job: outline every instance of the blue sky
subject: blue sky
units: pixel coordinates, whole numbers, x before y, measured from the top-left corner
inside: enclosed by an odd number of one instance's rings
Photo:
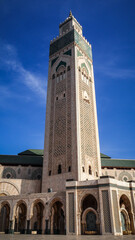
[[[64,21],[69,14],[70,8],[75,17],[83,27],[83,33],[87,40],[92,43],[96,92],[99,131],[101,152],[115,158],[131,158],[135,159],[135,12],[135,0],[67,0],[69,1],[53,0],[0,0],[0,154],[16,154],[26,149],[35,148],[42,149],[44,144],[45,112],[45,108],[47,84],[48,66],[49,46],[50,40],[58,35],[59,27],[59,23]]]

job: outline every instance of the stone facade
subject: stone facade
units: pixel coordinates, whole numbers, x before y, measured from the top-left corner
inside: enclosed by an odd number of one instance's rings
[[[90,234],[112,234],[116,235],[129,234],[135,234],[135,184],[133,181],[135,178],[135,166],[134,161],[130,163],[126,161],[124,166],[123,161],[114,161],[109,157],[105,155],[100,158],[100,154],[97,119],[93,69],[92,53],[91,46],[82,35],[82,28],[70,12],[69,17],[59,26],[59,37],[50,42],[50,49],[47,98],[45,135],[44,158],[40,151],[32,150],[28,150],[15,156],[0,156],[0,232],[10,233],[35,234],[67,234],[71,235]]]

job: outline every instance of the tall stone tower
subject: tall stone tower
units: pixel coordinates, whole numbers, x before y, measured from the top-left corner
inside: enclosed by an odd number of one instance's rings
[[[64,22],[59,25],[59,36],[50,43],[49,63],[48,82],[46,113],[45,141],[44,152],[43,173],[42,188],[42,192],[53,191],[60,191],[64,190],[66,181],[80,181],[94,179],[100,175],[101,168],[98,129],[95,93],[93,69],[92,53],[91,46],[82,34],[82,27],[70,12],[69,17]]]

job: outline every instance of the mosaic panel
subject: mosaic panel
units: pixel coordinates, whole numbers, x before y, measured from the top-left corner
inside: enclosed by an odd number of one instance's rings
[[[55,41],[55,42],[50,45],[50,56],[56,52],[63,48],[74,41],[74,30],[72,30],[66,34],[59,39]]]
[[[50,45],[50,52],[49,54],[50,56],[55,53],[69,44],[73,42],[76,42],[79,46],[91,60],[92,58],[92,51],[90,45],[86,43],[86,42],[78,32],[74,29],[73,29],[63,36]]]
[[[65,55],[67,55],[71,56],[72,54],[71,49],[67,51],[63,54]]]
[[[80,109],[80,113],[81,111],[80,118],[80,123],[81,143],[81,156],[82,166],[84,166],[86,172],[87,171],[88,173],[88,161],[91,166],[92,172],[94,172],[98,171],[97,149],[96,140],[96,133],[95,118],[94,111],[93,92],[92,84],[89,80],[85,81],[83,80],[84,74],[83,76],[80,70],[79,72],[79,89]],[[87,65],[83,64],[81,65],[84,67]]]
[[[111,224],[110,213],[109,200],[108,196],[108,192],[107,190],[103,190],[102,193],[103,210],[104,216],[104,220],[105,232],[107,233],[111,233]]]
[[[3,172],[2,177],[5,178],[11,178],[15,179],[16,177],[16,173],[14,169],[13,168],[9,168],[10,167],[6,168],[3,170]]]
[[[58,58],[57,56],[56,58],[54,58],[51,62],[51,67],[52,67],[54,63],[55,63]]]
[[[66,62],[62,61],[60,61],[60,62],[56,68],[56,73],[58,69],[58,68],[63,65],[64,66],[66,67]]]
[[[75,29],[74,31],[74,40],[81,48],[90,59],[92,59],[92,52],[91,48],[85,41],[81,36]]]
[[[71,165],[72,159],[71,150],[71,71],[66,72],[64,68],[63,69],[64,73],[65,71],[65,76],[61,81],[57,81],[57,78],[53,81],[51,93],[51,106],[50,127],[49,148],[49,157],[48,174],[50,170],[51,171],[51,175],[56,174],[57,174],[57,167],[60,163],[62,167],[62,173],[67,172],[69,169],[69,165],[71,169]],[[62,72],[58,72],[59,75]]]
[[[83,56],[81,52],[78,50],[77,49],[77,54],[78,58],[79,56]]]
[[[69,202],[68,200],[69,204],[69,231],[70,233],[74,233],[75,231],[75,225],[74,221],[75,223],[74,218],[74,193],[70,193],[68,194],[69,200],[68,198]]]

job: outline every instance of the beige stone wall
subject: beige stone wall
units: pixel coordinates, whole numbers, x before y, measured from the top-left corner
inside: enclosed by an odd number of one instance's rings
[[[106,168],[102,169],[102,175],[105,176],[106,176],[106,175],[115,177],[115,179],[123,181],[126,181],[135,180],[135,171],[134,169],[126,170],[119,169],[113,168],[115,169],[109,169]]]
[[[76,48],[76,57],[77,61],[76,72],[76,91],[78,95],[77,98],[77,117],[78,125],[77,123],[78,140],[77,138],[78,144],[78,150],[80,159],[78,159],[80,163],[80,176],[79,180],[91,179],[95,178],[99,176],[101,171],[100,156],[99,145],[98,128],[97,119],[96,104],[94,84],[93,65],[92,60],[88,59],[82,51],[77,46]],[[91,171],[88,171],[90,167]]]
[[[17,195],[27,193],[36,193],[41,191],[41,180],[33,180],[17,179],[0,179],[0,194],[11,195]]]
[[[46,117],[45,145],[44,150],[45,148],[44,157],[43,168],[42,191],[44,192],[48,191],[48,188],[52,188],[54,192],[55,191],[65,190],[65,183],[67,179],[77,179],[77,168],[76,145],[76,121],[75,98],[75,87],[74,58],[74,47],[72,43],[71,45],[65,48],[54,57],[59,57],[52,67],[51,62],[54,56],[50,59],[49,65],[48,84],[47,108]],[[62,66],[56,70],[57,66],[62,61],[66,63],[66,67]],[[71,50],[71,56],[64,54],[67,50]],[[64,74],[63,79],[57,79],[57,75],[61,77],[60,73]],[[61,165],[61,174],[58,174],[58,166]],[[53,80],[52,77],[55,73],[55,77]],[[70,68],[68,71],[68,66]]]
[[[97,120],[94,80],[92,63],[84,54],[78,58],[77,53],[77,46],[72,43],[50,58],[49,63],[48,83],[46,119],[45,136],[44,155],[43,168],[42,191],[46,192],[50,187],[55,191],[61,187],[61,191],[65,189],[65,179],[82,180],[97,178],[100,174],[101,169],[100,160],[99,142]],[[82,71],[87,74],[88,80],[88,85],[82,79]],[[62,176],[58,176],[58,166],[61,164]],[[65,52],[71,49],[71,55],[66,55]],[[64,78],[59,80],[59,78],[64,72]],[[61,62],[65,62],[62,66],[58,67]],[[56,59],[56,60],[52,67],[52,60]],[[88,99],[84,96],[88,94]],[[68,171],[70,167],[71,173]],[[68,72],[68,65],[70,69]],[[81,71],[78,71],[80,67]]]
[[[9,178],[18,179],[38,179],[40,178],[41,180],[42,174],[42,167],[26,166],[20,166],[22,165],[14,166],[6,166],[0,165],[0,178],[4,178],[5,179]]]

